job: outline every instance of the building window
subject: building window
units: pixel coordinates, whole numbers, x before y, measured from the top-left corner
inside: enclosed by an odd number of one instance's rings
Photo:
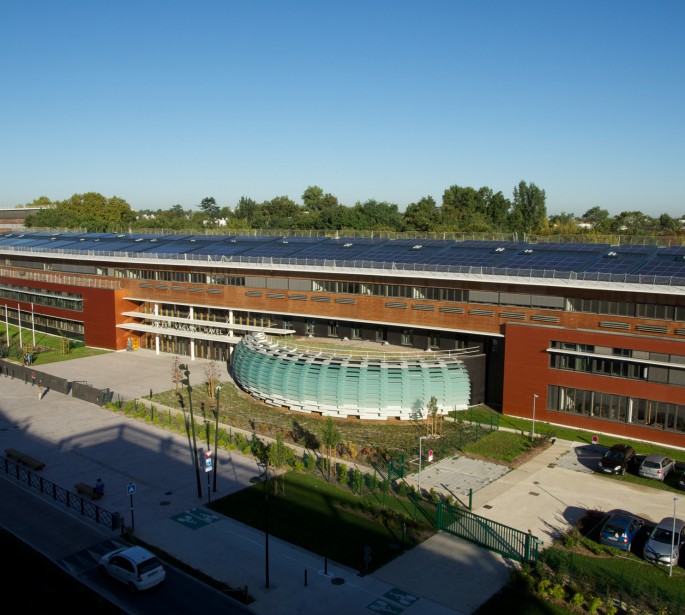
[[[305,334],[308,335],[312,335],[312,337],[315,333],[315,321],[308,318],[305,322]]]
[[[387,341],[387,328],[385,327],[377,327],[376,329],[375,338],[377,342],[383,342]]]
[[[356,326],[352,326],[354,327],[351,327],[351,339],[356,339],[358,340],[362,338],[361,327]]]
[[[401,336],[401,344],[404,345],[411,346],[413,343],[413,329],[403,329]]]
[[[440,338],[439,334],[435,333],[429,333],[428,340],[428,347],[432,349],[435,349],[440,348]]]
[[[338,335],[338,325],[337,321],[329,321],[328,324],[328,331],[327,333],[329,337],[337,337]]]
[[[557,412],[579,414],[587,417],[655,428],[667,431],[685,432],[685,405],[635,398],[594,391],[552,385],[548,386],[547,406],[548,410]]]

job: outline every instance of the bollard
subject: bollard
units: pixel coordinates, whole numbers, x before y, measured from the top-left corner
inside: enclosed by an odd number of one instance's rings
[[[306,588],[308,584],[307,581],[307,569],[305,569],[304,572],[304,585]]]

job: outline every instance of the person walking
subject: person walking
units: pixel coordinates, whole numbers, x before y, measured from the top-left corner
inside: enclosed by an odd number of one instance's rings
[[[94,487],[94,491],[101,496],[104,495],[104,483],[101,478],[98,478]]]

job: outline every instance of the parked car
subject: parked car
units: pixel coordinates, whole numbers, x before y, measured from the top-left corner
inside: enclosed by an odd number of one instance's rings
[[[629,552],[634,539],[642,529],[644,525],[643,521],[631,515],[621,513],[617,513],[610,516],[604,525],[599,535],[600,543],[606,545],[615,547]]]
[[[106,574],[124,583],[132,591],[144,590],[157,585],[164,581],[166,573],[162,563],[154,554],[139,546],[120,548],[109,552],[102,556],[99,562],[99,568],[102,574]]]
[[[666,477],[675,467],[675,460],[665,456],[657,454],[646,455],[639,468],[639,475],[643,477],[651,478],[663,481]]]
[[[621,444],[615,444],[606,452],[599,462],[599,471],[604,473],[615,474],[625,474],[628,467],[634,464],[636,460],[636,453],[632,446]]]
[[[685,540],[685,521],[672,517],[667,517],[662,520],[654,529],[645,544],[643,553],[646,560],[661,564],[671,565],[677,565],[683,543]]]

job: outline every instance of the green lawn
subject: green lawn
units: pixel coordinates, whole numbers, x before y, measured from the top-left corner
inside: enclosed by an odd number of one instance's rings
[[[86,357],[106,353],[111,351],[84,346],[83,342],[72,340],[63,341],[64,338],[38,331],[35,332],[35,346],[34,342],[34,333],[31,328],[21,327],[21,343],[20,341],[19,328],[13,325],[9,325],[9,349],[7,358],[22,363],[24,353],[28,351],[32,352],[32,363],[38,365]],[[7,329],[4,324],[0,326],[0,343],[7,346]]]
[[[373,551],[371,569],[378,568],[435,533],[435,507],[424,501],[419,505],[408,499],[380,489],[366,490],[360,495],[310,474],[290,472],[285,475],[285,489],[281,492],[279,477],[279,493],[268,497],[269,533],[331,560],[361,570],[364,546],[369,545]],[[210,507],[218,512],[258,529],[265,530],[267,505],[263,481],[252,486],[211,503]]]

